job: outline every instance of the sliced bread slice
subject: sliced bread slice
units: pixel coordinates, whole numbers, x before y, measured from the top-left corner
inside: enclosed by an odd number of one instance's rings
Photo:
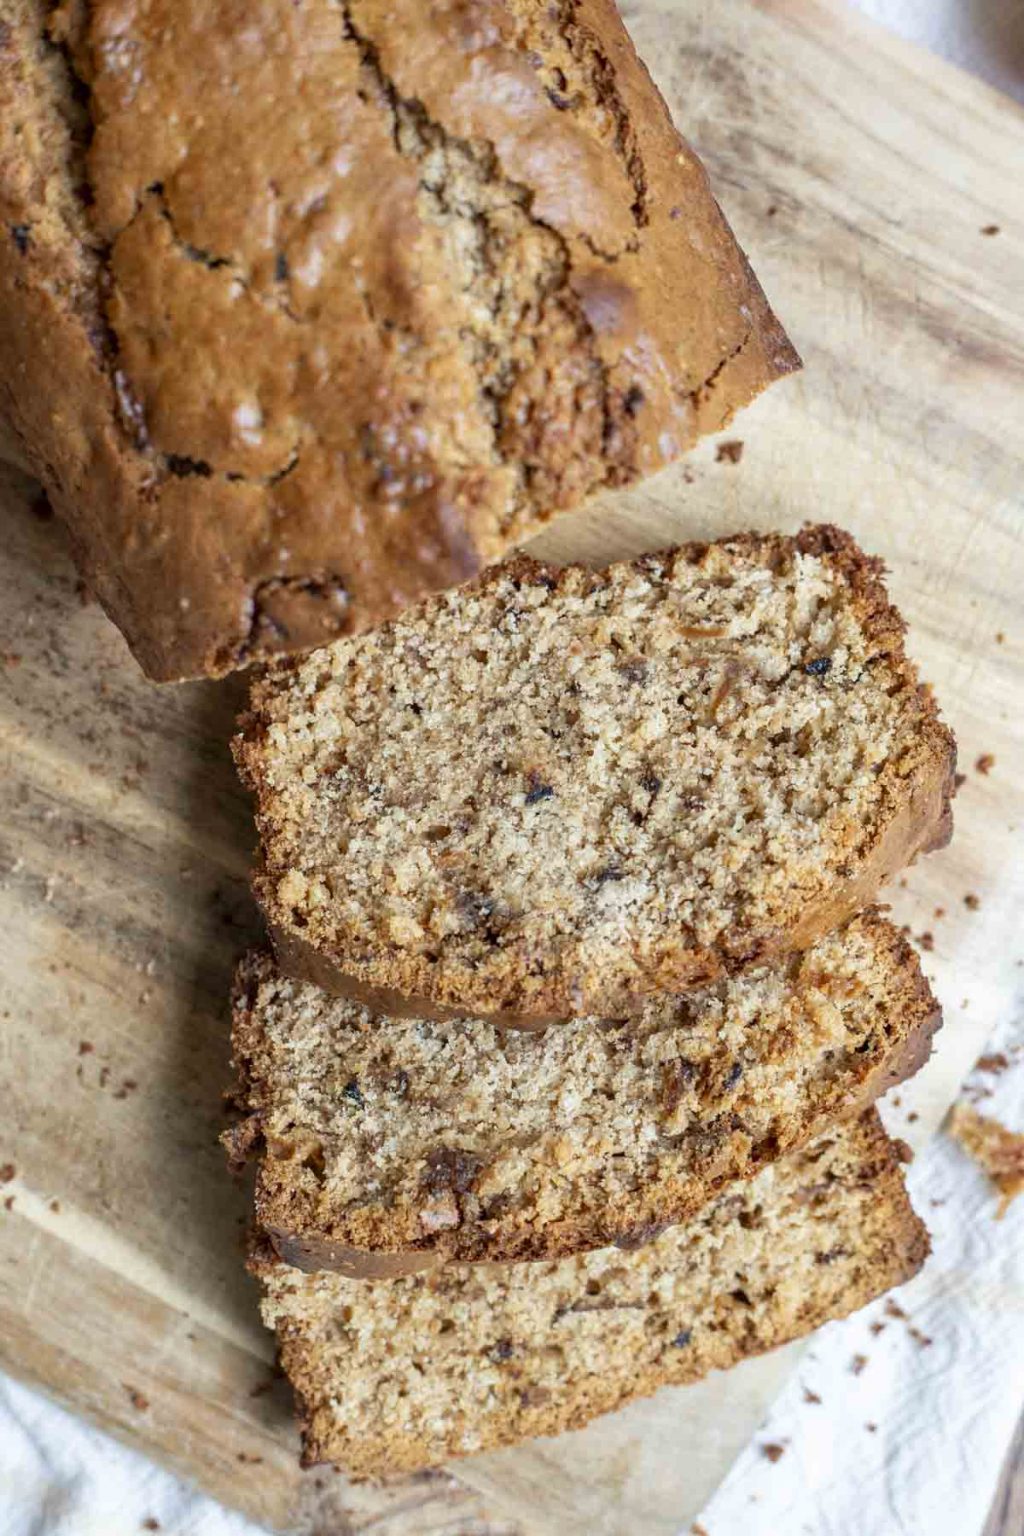
[[[487,1021],[380,1020],[364,1006],[281,976],[268,956],[252,956],[240,966],[235,996],[233,1046],[245,1118],[226,1139],[237,1158],[258,1148],[257,1218],[282,1258],[301,1267],[378,1277],[423,1270],[446,1260],[500,1261],[554,1258],[611,1243],[630,1244],[693,1215],[732,1180],[745,1178],[843,1116],[857,1113],[924,1062],[941,1013],[903,935],[876,913],[868,913],[780,968],[762,968],[678,998],[650,999],[635,1019],[580,1019],[541,1033],[502,1029]]]
[[[338,642],[257,681],[235,753],[256,798],[263,859],[256,881],[283,969],[396,1013],[506,1015],[510,1022],[633,1011],[651,993],[682,991],[809,944],[870,901],[882,880],[949,836],[954,743],[903,650],[903,623],[885,596],[880,567],[839,530],[818,526],[795,537],[746,535],[651,556],[600,571],[515,561],[364,636]]]
[[[251,1261],[264,1286],[264,1321],[277,1330],[282,1361],[296,1391],[306,1462],[340,1461],[355,1477],[409,1471],[530,1437],[579,1427],[595,1416],[668,1384],[685,1383],[809,1332],[831,1318],[847,1314],[915,1273],[928,1253],[928,1239],[905,1194],[896,1153],[874,1113],[836,1130],[715,1201],[692,1224],[672,1229],[635,1253],[609,1249],[554,1263],[467,1268],[453,1265],[433,1273],[372,1284],[326,1273],[304,1274],[261,1250]]]

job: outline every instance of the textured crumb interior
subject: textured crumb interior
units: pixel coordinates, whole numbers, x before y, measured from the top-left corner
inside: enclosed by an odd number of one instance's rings
[[[910,1211],[884,1135],[874,1118],[827,1136],[718,1201],[693,1223],[670,1231],[634,1254],[608,1249],[553,1264],[445,1268],[431,1276],[370,1284],[271,1265],[266,1275],[265,1321],[280,1331],[284,1362],[303,1399],[314,1448],[320,1455],[378,1469],[472,1451],[523,1434],[561,1428],[665,1382],[686,1380],[806,1330],[901,1280],[924,1254],[921,1229]]]
[[[0,181],[4,206],[20,197],[33,210],[32,226],[5,232],[17,241],[43,243],[55,254],[47,275],[52,291],[79,312],[88,325],[98,324],[100,299],[89,287],[96,282],[98,241],[89,223],[83,189],[86,183],[86,153],[91,131],[88,110],[70,87],[64,58],[49,36],[48,20],[52,7],[43,0],[7,0],[4,10],[5,24],[18,43],[3,60],[6,77],[0,86],[4,138],[9,151]]]
[[[503,966],[529,977],[557,971],[650,975],[678,947],[713,948],[724,933],[764,932],[845,876],[878,831],[884,794],[878,775],[920,747],[922,701],[898,649],[900,626],[891,610],[855,597],[843,562],[767,539],[723,544],[616,567],[598,577],[571,567],[558,579],[527,563],[425,606],[374,634],[337,644],[309,658],[262,703],[267,727],[256,750],[267,891],[274,915],[356,968],[374,954],[413,957],[472,993],[480,977]]]
[[[734,1178],[807,1134],[817,1118],[855,1100],[859,1086],[921,1023],[931,1004],[916,964],[892,925],[867,916],[783,968],[766,968],[678,998],[658,997],[630,1020],[584,1018],[537,1033],[501,1029],[481,1020],[380,1019],[363,1006],[276,975],[268,959],[253,974],[253,994],[236,1027],[235,1049],[265,1144],[260,1177],[264,1219],[287,1230],[382,1248],[438,1243],[466,1257],[530,1252],[547,1241],[602,1241],[673,1211],[696,1209],[714,1181]]]

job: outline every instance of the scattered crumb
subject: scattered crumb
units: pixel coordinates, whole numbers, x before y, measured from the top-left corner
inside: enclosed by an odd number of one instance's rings
[[[912,1111],[907,1116],[907,1123],[912,1124],[916,1123],[920,1117],[917,1111]]]
[[[865,1429],[869,1432],[873,1433],[877,1432],[877,1423],[871,1421],[865,1422]]]
[[[727,462],[733,464],[739,463],[743,457],[744,445],[743,440],[727,440],[718,445],[716,455],[716,462]]]
[[[913,1150],[907,1142],[901,1138],[893,1138],[893,1147],[901,1163],[908,1165],[914,1161],[914,1154]]]
[[[975,893],[967,893],[963,898],[965,906],[972,911],[977,911],[980,907],[980,899]]]
[[[991,237],[1000,234],[1000,225],[991,223],[981,227],[980,232],[984,236]]]
[[[977,758],[974,766],[976,771],[983,776],[987,776],[996,763],[994,755],[990,753],[983,753]]]
[[[149,1531],[158,1531],[161,1529],[160,1522],[154,1517],[150,1516],[143,1519],[141,1523],[141,1529]]]
[[[782,1458],[785,1453],[785,1446],[778,1443],[766,1443],[761,1446],[762,1453],[769,1462],[776,1463]]]
[[[912,1339],[922,1348],[930,1347],[933,1342],[932,1338],[913,1326],[909,1326],[907,1331]]]
[[[15,1178],[17,1169],[13,1163],[6,1163],[0,1166],[0,1184],[9,1182]]]
[[[998,1074],[1006,1070],[1010,1066],[1009,1058],[1002,1052],[984,1054],[976,1061],[974,1070],[994,1074]]]
[[[142,1392],[132,1386],[128,1383],[122,1383],[132,1405],[138,1412],[144,1412],[148,1410],[150,1405],[149,1401]]]
[[[775,217],[778,211],[777,205],[771,203],[766,210],[766,217],[771,218]]]
[[[868,1363],[868,1356],[859,1353],[854,1355],[851,1361],[850,1368],[851,1373],[858,1376],[862,1373]]]
[[[954,788],[959,789],[966,781],[967,775],[961,772],[957,772],[954,776]]]
[[[104,1088],[106,1087],[110,1077],[110,1068],[106,1066],[101,1068],[99,1076],[99,1087]]]
[[[50,1211],[56,1214],[59,1214],[61,1209],[59,1201],[60,1200],[54,1199],[49,1202],[49,1207]]]
[[[918,941],[922,949],[926,952],[933,952],[935,947],[933,934],[929,931],[925,931],[919,936]]]
[[[1005,643],[1005,634],[1002,630],[995,633],[995,640],[997,644],[1001,644]]]
[[[948,1125],[949,1132],[988,1175],[1001,1196],[996,1219],[1002,1219],[1012,1202],[1024,1189],[1024,1134],[1010,1131],[997,1120],[983,1115],[967,1104],[959,1103],[953,1108]]]
[[[874,1335],[877,1336],[884,1332],[887,1326],[885,1322],[879,1321],[871,1322],[869,1331]]]
[[[804,1402],[808,1404],[820,1405],[822,1401],[821,1396],[812,1390],[805,1387],[803,1395]]]
[[[11,1195],[5,1198],[4,1203],[4,1208],[9,1212],[13,1211],[15,1204],[15,1196]]]
[[[262,1463],[264,1458],[260,1455],[254,1455],[239,1451],[237,1454],[238,1461],[244,1464],[257,1464]]]
[[[891,1297],[886,1300],[884,1308],[885,1313],[890,1317],[899,1320],[906,1320],[908,1316],[907,1312]]]
[[[691,1536],[709,1536],[709,1534],[704,1526],[698,1522],[694,1522],[691,1526],[690,1530]]]
[[[83,1056],[92,1053],[95,1048],[91,1041],[85,1040],[80,1040],[78,1048],[78,1052],[79,1056]]]
[[[935,920],[941,920],[946,914],[946,909],[941,906],[937,906],[934,910],[933,916]]]
[[[904,889],[908,889],[908,882],[906,877],[901,877],[898,882],[899,888]]]
[[[929,1199],[929,1203],[932,1208],[940,1208],[944,1206],[946,1202],[946,1197],[934,1197]]]

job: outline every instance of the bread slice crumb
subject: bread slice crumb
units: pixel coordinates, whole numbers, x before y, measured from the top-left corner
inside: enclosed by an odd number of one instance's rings
[[[357,1478],[413,1470],[536,1435],[560,1433],[665,1385],[685,1383],[776,1346],[855,1309],[916,1273],[928,1251],[927,1233],[910,1207],[895,1156],[875,1112],[834,1132],[717,1200],[692,1223],[668,1231],[634,1253],[611,1248],[554,1263],[470,1266],[452,1265],[430,1274],[370,1284],[328,1273],[304,1274],[261,1248],[251,1261],[264,1286],[263,1319],[277,1330],[282,1362],[296,1390],[306,1462],[337,1461]]]
[[[987,1174],[1001,1197],[995,1217],[1002,1220],[1015,1198],[1024,1190],[1024,1133],[1011,1131],[994,1118],[983,1115],[967,1103],[959,1102],[952,1109],[947,1126],[949,1133]]]
[[[749,535],[659,553],[599,571],[518,560],[365,636],[336,643],[258,681],[235,748],[240,769],[256,795],[262,862],[255,882],[286,971],[413,1016],[496,1015],[537,1021],[633,1011],[645,996],[696,987],[807,945],[871,901],[881,881],[949,836],[954,744],[904,652],[902,622],[883,591],[880,566],[837,529],[819,526],[794,537]]]

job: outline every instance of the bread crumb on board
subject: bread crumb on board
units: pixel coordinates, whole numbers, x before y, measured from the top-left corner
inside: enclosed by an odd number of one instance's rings
[[[716,462],[725,462],[737,465],[742,459],[744,450],[744,441],[736,439],[721,442],[718,446],[716,453]]]
[[[982,1115],[969,1104],[959,1103],[954,1106],[948,1121],[948,1132],[987,1174],[1001,1197],[995,1219],[1002,1219],[1013,1201],[1024,1189],[1024,1133],[1011,1131],[994,1118]]]
[[[975,770],[983,776],[987,776],[995,765],[996,761],[995,756],[991,753],[986,752],[979,755],[975,762]]]

